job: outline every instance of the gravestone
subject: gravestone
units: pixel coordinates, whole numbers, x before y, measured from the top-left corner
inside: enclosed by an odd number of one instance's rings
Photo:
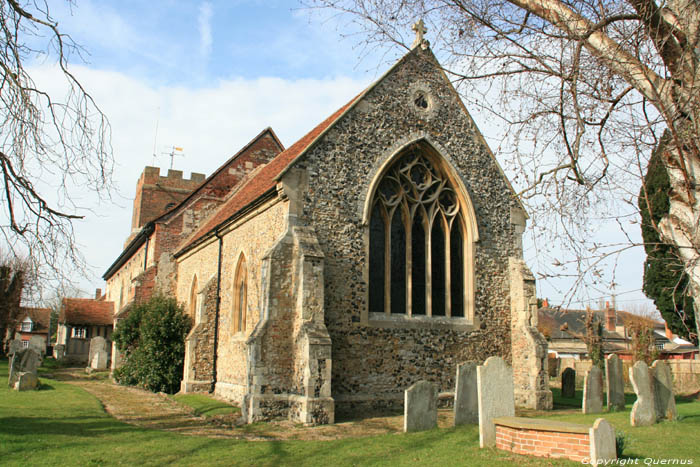
[[[34,335],[30,337],[29,343],[29,347],[34,349],[42,358],[46,355],[46,341],[40,336]]]
[[[677,419],[677,413],[673,388],[673,377],[669,365],[663,361],[656,360],[652,365],[653,384],[654,392],[654,403],[657,420],[661,419],[665,419],[673,421]]]
[[[603,385],[602,372],[598,366],[592,366],[590,370],[587,371],[584,381],[583,399],[582,410],[584,414],[597,413],[602,412],[603,406]]]
[[[590,448],[590,465],[606,465],[610,463],[605,461],[617,460],[616,443],[616,435],[613,426],[603,418],[599,418],[589,430]]]
[[[19,339],[13,339],[10,343],[9,345],[8,356],[12,356],[13,355],[17,352],[23,350],[24,348],[22,341]]]
[[[512,369],[500,357],[492,356],[487,359],[483,365],[477,367],[477,382],[478,404],[480,448],[495,446],[496,439],[494,419],[498,417],[509,416],[514,416],[515,412],[513,377]]]
[[[93,369],[102,370],[106,369],[108,360],[107,342],[104,337],[98,336],[90,339],[90,344],[88,362],[88,366]]]
[[[469,362],[457,365],[455,394],[454,407],[454,426],[465,424],[478,423],[478,403],[477,380],[477,364],[473,362]]]
[[[562,372],[561,381],[561,391],[562,397],[569,398],[575,398],[576,376],[576,371],[572,368],[568,367]]]
[[[37,369],[40,364],[40,358],[38,353],[32,348],[28,348],[17,352],[13,355],[10,361],[9,378],[9,387],[14,387],[21,373],[33,373],[36,377]]]
[[[39,382],[36,374],[29,372],[20,372],[14,386],[14,390],[21,391],[36,390],[39,386]]]
[[[624,383],[622,362],[618,356],[614,354],[607,356],[605,361],[607,394],[607,402],[608,410],[611,411],[624,410],[625,406]]]
[[[428,430],[437,427],[437,389],[433,383],[421,380],[410,387],[405,391],[404,412],[404,432],[410,432]]]
[[[647,426],[656,423],[656,417],[653,384],[649,369],[646,363],[642,361],[638,361],[629,370],[629,377],[634,389],[637,399],[633,406],[630,416],[630,422],[632,426]]]
[[[64,359],[65,357],[65,345],[61,344],[56,344],[53,349],[53,355],[55,359],[60,360]]]

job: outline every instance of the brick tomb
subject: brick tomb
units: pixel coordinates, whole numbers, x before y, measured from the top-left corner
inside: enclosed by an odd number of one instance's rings
[[[579,462],[590,458],[590,438],[588,426],[578,424],[556,421],[515,417],[500,417],[493,420],[496,426],[496,448],[519,454],[555,458],[565,458]]]

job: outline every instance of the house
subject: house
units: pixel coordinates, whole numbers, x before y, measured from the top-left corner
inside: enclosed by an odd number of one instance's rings
[[[632,329],[636,324],[640,324],[652,330],[654,346],[659,353],[658,359],[693,359],[698,352],[697,347],[673,334],[663,321],[658,321],[612,308],[607,302],[605,310],[574,310],[545,306],[539,309],[539,329],[549,342],[548,352],[551,357],[570,360],[581,360],[589,358],[585,343],[578,336],[586,335],[585,323],[589,315],[593,321],[602,325],[602,336],[603,350],[605,354],[618,354],[622,360],[634,360]]]
[[[59,314],[56,345],[54,351],[56,357],[83,363],[88,361],[90,342],[91,338],[99,336],[104,337],[107,341],[111,341],[114,319],[114,303],[104,300],[98,288],[95,298],[63,298]]]
[[[458,95],[420,33],[413,48],[378,80],[286,149],[270,129],[264,130],[204,181],[198,173],[185,180],[180,172],[170,170],[166,178],[147,166],[137,185],[132,230],[124,248],[103,276],[107,283],[107,299],[116,302],[117,319],[129,312],[130,305],[157,291],[177,297],[196,323],[187,338],[182,392],[211,391],[240,405],[247,422],[281,416],[305,424],[332,423],[336,411],[402,406],[404,390],[422,378],[436,383],[440,391],[453,391],[456,365],[498,355],[513,363],[517,404],[534,408],[551,408],[551,393],[545,385],[546,342],[536,329],[535,280],[523,262],[521,236],[528,216]],[[170,193],[178,193],[179,201],[166,202]]]
[[[48,346],[51,315],[51,310],[46,308],[41,308],[21,307],[16,326],[14,330],[14,339],[20,339],[25,348],[29,347],[29,343],[33,336],[42,340],[44,348]]]

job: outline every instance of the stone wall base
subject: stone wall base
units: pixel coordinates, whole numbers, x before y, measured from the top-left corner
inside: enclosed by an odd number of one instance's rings
[[[181,387],[180,392],[185,393],[198,393],[209,392],[211,389],[212,381],[186,381],[182,380],[181,383]]]
[[[290,394],[264,394],[260,395],[248,395],[244,398],[243,411],[243,416],[249,423],[280,418],[307,425],[333,424],[335,420],[335,404],[333,398],[314,398]]]
[[[245,386],[242,384],[228,383],[218,381],[215,386],[215,395],[240,405],[244,398],[246,390]]]
[[[514,393],[516,407],[523,407],[536,410],[552,410],[553,406],[553,393],[549,390],[521,391],[516,390]]]

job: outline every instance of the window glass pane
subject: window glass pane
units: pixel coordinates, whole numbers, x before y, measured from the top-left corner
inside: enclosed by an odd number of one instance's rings
[[[456,317],[464,317],[464,305],[463,301],[464,295],[464,283],[463,268],[464,264],[463,253],[463,241],[461,231],[461,225],[459,217],[453,222],[450,243],[451,295],[451,316]]]
[[[385,272],[385,226],[379,205],[375,203],[370,222],[370,247],[369,270],[369,312],[384,312]]]
[[[406,314],[406,257],[405,234],[402,211],[398,207],[392,216],[391,229],[391,241],[390,245],[391,257],[391,313]]]
[[[432,256],[431,260],[432,282],[432,316],[445,316],[445,241],[441,218],[442,217],[438,215],[433,222],[431,237],[431,250]]]
[[[426,252],[425,243],[426,239],[425,230],[423,223],[424,218],[420,209],[417,209],[412,228],[412,315],[426,315]]]

